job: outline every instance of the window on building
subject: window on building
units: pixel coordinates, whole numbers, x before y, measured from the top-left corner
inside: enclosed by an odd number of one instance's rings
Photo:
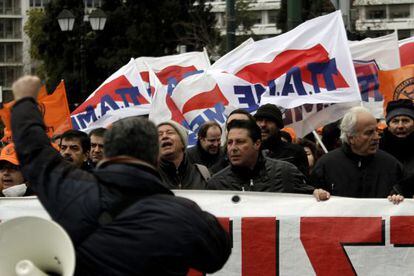
[[[12,0],[0,0],[0,13],[5,14],[20,14],[20,1]]]
[[[380,5],[376,6],[367,6],[366,9],[366,19],[385,19],[386,17],[386,6],[384,5]]]
[[[262,18],[262,14],[261,11],[255,11],[254,13],[253,11],[254,24],[263,24]]]
[[[398,30],[398,38],[399,40],[404,39],[410,37],[411,37],[411,31],[409,30]]]
[[[402,5],[389,5],[389,15],[390,19],[401,18],[406,18],[410,17],[410,5],[408,4],[404,4]]]
[[[13,82],[18,78],[23,75],[23,68],[19,66],[17,67],[0,67],[0,86],[7,87],[11,87]]]
[[[88,8],[94,8],[101,7],[102,3],[101,2],[103,1],[99,0],[84,0],[84,5]]]
[[[20,23],[20,19],[13,19],[4,18],[0,19],[0,38],[6,39],[15,38],[21,38],[22,36]]]
[[[268,23],[271,24],[275,24],[277,21],[277,19],[279,15],[279,11],[277,10],[269,10],[268,13]]]
[[[30,7],[43,7],[47,4],[48,4],[50,0],[30,0],[30,4],[29,2]]]
[[[0,63],[21,63],[22,61],[22,43],[0,43]]]

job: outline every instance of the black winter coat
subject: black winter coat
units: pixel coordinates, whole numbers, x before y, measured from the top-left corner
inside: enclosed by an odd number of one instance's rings
[[[286,161],[296,166],[301,173],[307,178],[309,175],[309,166],[307,157],[306,153],[302,147],[298,145],[289,143],[282,141],[278,134],[270,137],[262,143],[262,148],[264,151],[265,156],[270,158],[279,160]]]
[[[389,132],[388,127],[384,131],[383,136],[380,140],[379,148],[383,150],[392,155],[399,160],[402,164],[404,168],[406,173],[410,175],[414,174],[414,132],[413,132],[405,138],[400,138],[394,135]]]
[[[312,183],[317,187],[328,191],[333,195],[338,196],[362,198],[386,198],[388,195],[401,192],[396,186],[403,176],[403,169],[401,164],[391,155],[379,149],[374,155],[368,156],[361,156],[354,154],[348,145],[344,144],[341,148],[336,149],[324,155],[318,160],[313,169],[311,175]]]
[[[203,177],[196,165],[189,162],[185,153],[183,160],[177,169],[174,163],[165,160],[161,160],[160,165],[160,174],[163,181],[169,189],[195,189],[202,190],[206,189],[207,181]]]
[[[76,275],[185,275],[189,266],[206,272],[212,272],[221,268],[230,254],[230,244],[228,236],[213,216],[203,211],[192,201],[176,197],[162,185],[158,173],[144,162],[128,157],[118,157],[92,173],[78,169],[64,160],[50,144],[41,115],[35,101],[29,97],[15,103],[12,112],[12,126],[13,136],[23,173],[51,217],[67,231],[73,242],[76,252],[77,260]],[[130,205],[115,216],[113,221],[101,227],[102,214],[110,213],[120,207],[125,200],[132,200]]]
[[[252,171],[245,168],[234,167],[230,165],[216,174],[208,181],[207,188],[213,190],[234,190],[272,192],[297,193],[304,193],[311,194],[314,189],[312,186],[307,185],[303,175],[295,166],[287,162],[264,157],[260,155],[255,167]]]
[[[220,149],[217,155],[212,155],[207,152],[203,149],[198,140],[197,145],[193,147],[186,150],[186,154],[188,158],[189,162],[193,163],[194,164],[201,164],[205,166],[209,169],[213,166],[221,161],[224,157],[224,152]]]

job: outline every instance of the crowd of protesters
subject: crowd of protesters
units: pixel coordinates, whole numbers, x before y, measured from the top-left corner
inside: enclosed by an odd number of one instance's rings
[[[236,109],[229,114],[224,129],[216,122],[207,122],[199,128],[197,144],[193,147],[187,146],[188,134],[184,127],[173,121],[167,121],[157,125],[159,145],[158,169],[163,185],[169,189],[228,190],[280,192],[297,193],[313,193],[317,199],[328,199],[330,195],[363,198],[383,198],[388,197],[397,203],[405,197],[412,197],[414,193],[414,184],[410,181],[414,176],[414,105],[411,100],[404,99],[390,102],[386,110],[386,128],[380,133],[377,128],[377,121],[367,108],[359,107],[351,108],[340,123],[327,124],[320,132],[321,139],[329,151],[326,155],[312,134],[302,138],[291,137],[291,131],[284,131],[282,113],[277,106],[270,104],[262,105],[253,116],[243,109]],[[104,139],[106,128],[93,129],[89,134],[75,130],[69,130],[51,140],[64,159],[78,168],[91,172],[104,157]],[[0,157],[0,188],[3,196],[34,195],[29,183],[22,176],[13,143],[3,147]]]
[[[291,137],[291,131],[285,131],[281,111],[276,105],[268,104],[261,106],[253,116],[245,110],[237,109],[230,113],[223,127],[215,122],[208,122],[199,128],[197,144],[189,149],[187,129],[173,121],[166,121],[154,126],[145,119],[130,118],[119,121],[108,130],[99,127],[88,134],[72,129],[47,141],[49,148],[45,144],[46,135],[42,129],[40,113],[32,118],[26,118],[27,109],[34,113],[35,102],[30,95],[16,103],[12,113],[13,133],[17,149],[13,143],[3,147],[0,156],[0,189],[2,196],[24,196],[36,194],[54,218],[70,211],[78,215],[75,226],[68,226],[67,230],[76,244],[82,244],[79,253],[82,272],[91,269],[87,262],[98,263],[100,267],[110,267],[104,254],[98,259],[90,254],[103,239],[112,239],[104,233],[95,234],[92,229],[109,223],[138,199],[156,194],[171,195],[170,189],[225,190],[294,193],[313,194],[317,201],[330,199],[331,195],[361,198],[387,198],[395,204],[414,194],[414,105],[410,99],[391,101],[386,108],[386,127],[380,134],[377,119],[364,107],[352,107],[340,122],[325,126],[320,133],[323,142],[329,151],[325,154],[313,135],[302,138]],[[215,268],[198,262],[197,256],[193,261],[205,271],[215,271],[226,257],[222,255]],[[192,203],[171,201],[177,212],[186,206],[197,210]],[[209,247],[226,248],[228,240],[216,238]],[[72,206],[73,195],[80,202],[74,207],[56,207],[58,199]],[[50,193],[62,192],[64,182],[72,186],[57,198],[50,200]],[[146,184],[144,190],[134,191],[134,185],[141,181]],[[199,245],[200,255],[210,257],[203,246]],[[196,214],[208,220],[213,220],[200,210]],[[168,205],[161,199],[157,198],[154,204]],[[101,187],[92,195],[92,184]],[[118,258],[127,258],[128,248]],[[85,243],[85,233],[92,233]],[[132,170],[132,166],[139,167],[138,173]],[[98,202],[108,208],[92,205]],[[78,213],[85,213],[85,208],[88,214],[84,218]],[[165,251],[171,252],[176,248],[172,246]],[[160,222],[160,227],[172,228]],[[49,182],[47,187],[43,186],[45,182]],[[169,269],[186,269],[182,267]],[[127,271],[130,267],[122,267]]]

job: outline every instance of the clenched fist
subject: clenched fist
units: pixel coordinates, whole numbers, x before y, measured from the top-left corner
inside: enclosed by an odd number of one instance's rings
[[[16,81],[13,83],[12,87],[14,98],[17,102],[20,99],[27,97],[31,97],[37,100],[37,96],[41,87],[41,83],[40,79],[36,76],[31,76],[27,75],[20,78]]]

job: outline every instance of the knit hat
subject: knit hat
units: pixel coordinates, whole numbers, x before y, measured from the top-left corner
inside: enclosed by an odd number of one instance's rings
[[[10,144],[9,144],[2,149],[0,155],[0,162],[2,161],[6,161],[13,164],[17,166],[19,166],[19,163],[16,152],[15,151],[14,144],[12,143]]]
[[[281,130],[284,126],[283,120],[282,118],[282,114],[280,110],[276,105],[272,104],[266,104],[261,106],[260,106],[255,115],[254,116],[256,120],[263,118],[270,120],[276,123],[277,127]]]
[[[163,125],[169,125],[174,128],[180,137],[185,149],[187,146],[188,140],[188,136],[187,129],[183,127],[183,126],[172,120],[168,120],[157,125],[157,128]]]
[[[414,104],[412,100],[406,99],[400,99],[398,100],[389,102],[386,109],[386,123],[389,124],[389,123],[394,117],[399,116],[407,116],[413,119],[414,121]]]

